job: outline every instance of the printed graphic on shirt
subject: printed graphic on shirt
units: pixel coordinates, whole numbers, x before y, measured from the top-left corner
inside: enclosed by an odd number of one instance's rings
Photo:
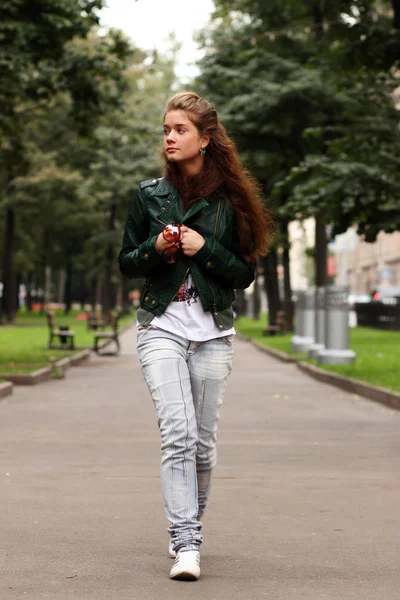
[[[192,304],[197,303],[197,299],[199,295],[197,290],[193,284],[193,280],[188,277],[180,287],[174,299],[175,302],[185,302],[189,306]],[[191,283],[189,285],[189,278]]]

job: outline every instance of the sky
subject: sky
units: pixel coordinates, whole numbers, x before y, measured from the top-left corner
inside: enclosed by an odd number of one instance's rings
[[[151,49],[156,48],[162,51],[168,47],[167,37],[173,31],[182,46],[176,70],[178,76],[184,80],[195,76],[197,71],[193,64],[201,55],[193,39],[193,33],[206,25],[213,9],[213,0],[107,0],[107,7],[101,11],[101,22],[103,26],[119,28],[132,39],[135,45],[144,49]]]

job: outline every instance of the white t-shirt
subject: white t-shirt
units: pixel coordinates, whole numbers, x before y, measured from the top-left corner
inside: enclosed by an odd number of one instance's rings
[[[235,333],[234,327],[228,330],[220,330],[217,326],[211,312],[204,312],[198,293],[194,283],[190,272],[187,277],[180,287],[174,299],[171,301],[163,315],[154,317],[150,324],[165,330],[174,333],[191,341],[206,341],[215,338],[227,336]]]

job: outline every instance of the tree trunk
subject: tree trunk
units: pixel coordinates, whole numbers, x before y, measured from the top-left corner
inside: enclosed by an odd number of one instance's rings
[[[113,304],[113,308],[120,310],[122,309],[122,282],[120,282],[117,287],[116,289],[115,298],[115,304]]]
[[[102,304],[102,286],[100,278],[97,278],[96,282],[96,286],[95,305],[95,309]]]
[[[65,296],[64,300],[65,306],[65,314],[69,313],[71,309],[72,299],[72,278],[73,274],[72,263],[70,259],[67,260],[66,271]]]
[[[321,42],[323,34],[323,14],[320,7],[319,2],[315,3],[312,9],[314,20],[314,31],[315,39],[317,42]]]
[[[4,318],[10,323],[14,321],[16,312],[16,277],[14,269],[13,260],[15,249],[15,214],[13,208],[7,207],[6,211],[5,230],[4,249],[3,272],[3,293],[1,306],[0,321]]]
[[[85,275],[83,271],[80,271],[78,275],[79,287],[79,293],[77,299],[79,302],[81,306],[81,307],[82,312],[85,308],[86,303],[87,305],[88,292],[87,285],[86,287]]]
[[[315,221],[315,287],[324,287],[327,283],[327,242],[325,220],[324,215],[321,213],[316,216]],[[323,14],[318,2],[313,6],[314,24],[314,30],[316,42],[320,43],[323,36]]]
[[[97,277],[93,277],[93,278],[90,283],[90,289],[88,297],[88,304],[90,304],[92,312],[96,310],[96,302],[97,282]]]
[[[393,25],[395,29],[400,29],[400,0],[392,0],[392,4],[394,13],[394,18]]]
[[[48,310],[48,305],[50,304],[51,300],[51,294],[52,274],[52,270],[50,266],[46,264],[45,269],[44,291],[44,306],[45,310]]]
[[[316,287],[323,287],[327,285],[328,276],[327,275],[327,241],[325,220],[323,214],[318,214],[315,219],[315,283]]]
[[[281,230],[283,241],[283,264],[284,286],[284,295],[283,308],[285,315],[285,330],[289,331],[293,331],[293,323],[294,305],[292,299],[292,292],[290,276],[290,257],[289,252],[290,248],[288,227],[289,223],[287,220],[281,220]]]
[[[34,274],[34,287],[35,291],[34,298],[35,310],[37,310],[38,309],[38,305],[40,305],[40,276],[39,278],[38,270],[36,270]]]
[[[43,233],[42,248],[41,272],[42,276],[42,289],[43,291],[41,299],[40,310],[40,314],[44,314],[46,310],[47,306],[47,289],[48,281],[47,258],[48,254],[47,250],[48,246],[49,233],[45,230]]]
[[[103,313],[105,320],[108,320],[113,303],[112,284],[112,275],[114,260],[114,248],[112,244],[109,244],[107,249],[104,281],[103,288]],[[111,207],[108,230],[109,232],[114,231],[116,214],[116,204],[114,201]]]
[[[65,294],[66,274],[64,269],[60,269],[59,274],[58,285],[57,298],[57,302],[58,304],[62,304],[64,299]]]
[[[277,267],[277,256],[276,249],[274,246],[267,256],[261,259],[264,270],[264,282],[268,303],[268,319],[269,325],[277,325],[277,313],[281,308],[281,304],[279,294],[278,276]]]
[[[123,314],[129,314],[131,305],[129,297],[129,292],[128,283],[127,279],[124,276],[122,279],[122,308]]]
[[[255,276],[253,289],[252,302],[252,316],[254,320],[258,320],[260,315],[260,296],[259,281],[258,277],[257,268],[256,267]]]
[[[237,290],[236,291],[236,300],[234,306],[235,311],[238,317],[241,316],[245,316],[246,314],[246,299],[244,290],[239,289]]]
[[[16,314],[17,314],[20,308],[20,289],[22,281],[22,278],[20,274],[16,274],[16,284],[14,289],[15,293],[15,300]]]
[[[26,309],[28,312],[32,312],[32,288],[31,290],[32,282],[32,273],[28,273],[25,280],[26,282],[26,294],[25,303]]]

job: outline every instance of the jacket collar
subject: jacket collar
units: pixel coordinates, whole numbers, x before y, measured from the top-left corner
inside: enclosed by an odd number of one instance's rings
[[[209,205],[209,202],[203,197],[190,206],[188,210],[183,215],[183,206],[181,197],[177,189],[168,181],[163,178],[159,180],[157,187],[153,191],[154,195],[165,197],[161,210],[158,216],[158,218],[165,222],[168,221],[168,211],[179,202],[180,206],[179,212],[182,214],[182,223],[187,221],[205,207]]]
[[[196,214],[204,207],[209,205],[209,203],[205,198],[201,198],[192,205],[189,207],[188,211],[184,214],[183,219],[183,221],[187,221]]]

